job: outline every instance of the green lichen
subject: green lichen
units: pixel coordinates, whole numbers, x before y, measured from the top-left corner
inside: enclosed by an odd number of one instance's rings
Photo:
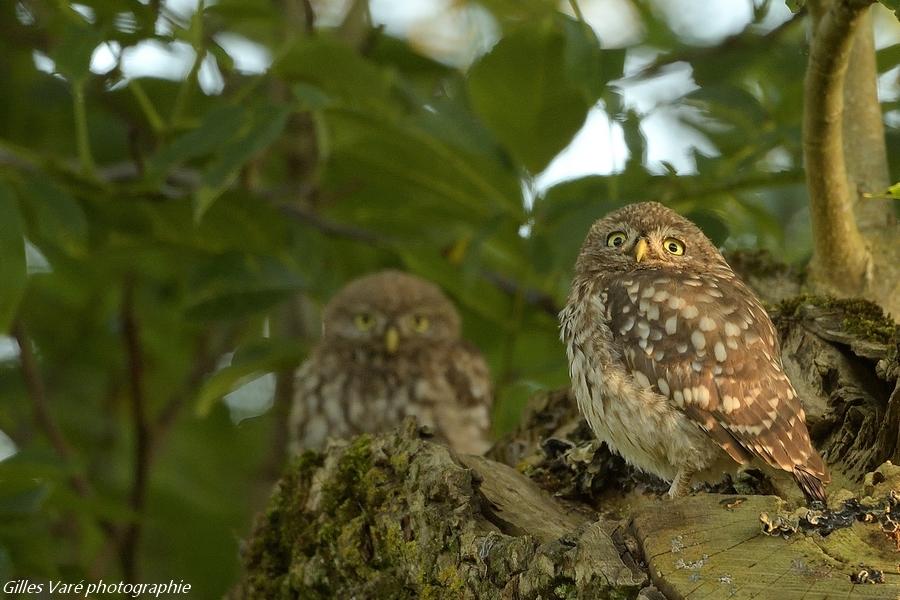
[[[777,305],[776,311],[780,318],[790,319],[799,317],[801,307],[811,305],[824,309],[840,313],[842,317],[841,321],[843,329],[849,333],[859,336],[864,339],[887,345],[895,345],[900,343],[900,327],[884,314],[879,306],[870,301],[858,298],[843,299],[805,294],[784,301]]]
[[[609,598],[612,591],[602,578],[587,584],[574,583],[573,546],[559,542],[542,544],[531,536],[501,534],[482,512],[485,503],[472,471],[459,464],[445,448],[418,439],[414,426],[389,435],[356,437],[345,446],[331,447],[325,455],[307,454],[292,463],[280,481],[265,513],[260,518],[245,553],[246,578],[234,595],[242,598],[323,600],[327,598],[456,600],[462,598],[499,598],[515,589],[523,600],[542,598]]]

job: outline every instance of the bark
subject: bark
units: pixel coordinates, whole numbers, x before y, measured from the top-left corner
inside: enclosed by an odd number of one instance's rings
[[[810,268],[811,282],[816,289],[842,296],[864,296],[873,299],[897,320],[900,316],[900,245],[896,241],[900,233],[890,201],[867,198],[865,194],[882,191],[890,185],[883,123],[876,87],[877,75],[869,0],[818,0],[809,3],[813,22],[813,31],[805,85],[803,134],[804,156],[814,244],[814,255]]]
[[[394,432],[336,443],[322,453],[308,452],[289,466],[245,548],[246,578],[232,593],[239,598],[565,598],[800,597],[895,598],[900,594],[898,535],[891,527],[900,516],[895,497],[900,490],[900,469],[883,461],[899,458],[900,395],[898,391],[900,330],[872,303],[802,296],[780,303],[772,312],[782,340],[786,367],[807,406],[813,437],[834,472],[829,512],[805,510],[790,478],[752,470],[731,480],[698,488],[693,496],[675,501],[660,497],[666,484],[633,470],[594,439],[566,389],[536,395],[518,429],[501,439],[486,457],[458,456],[432,441],[410,421]]]

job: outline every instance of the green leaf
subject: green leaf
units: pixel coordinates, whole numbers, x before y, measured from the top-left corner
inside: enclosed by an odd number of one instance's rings
[[[685,217],[695,223],[716,246],[721,246],[729,234],[729,229],[727,225],[718,215],[711,211],[707,210],[697,210],[686,214]]]
[[[3,283],[0,287],[0,333],[8,330],[24,292],[27,280],[27,271],[22,222],[18,207],[12,190],[4,183],[0,181],[0,242],[0,279]]]
[[[878,73],[884,73],[896,67],[900,64],[900,43],[894,44],[877,51],[876,55],[877,61],[877,67]]]
[[[900,19],[900,0],[880,0],[881,4],[893,12],[896,18]]]
[[[879,193],[867,193],[863,195],[867,198],[878,199],[887,199],[900,200],[900,181],[887,189],[883,192]]]
[[[9,550],[4,545],[0,544],[0,580],[5,582],[10,581],[12,577],[13,567],[12,559]]]
[[[299,275],[274,258],[266,256],[245,256],[229,253],[214,258],[194,275],[190,288],[192,292],[186,308],[186,315],[189,319],[208,320],[237,318],[257,313],[273,306],[303,288],[303,282]]]
[[[197,128],[181,135],[162,148],[148,161],[147,176],[151,179],[161,178],[174,166],[195,158],[214,153],[218,148],[238,135],[248,122],[248,110],[242,106],[229,104],[210,110],[202,120]]]
[[[297,83],[302,82],[316,87],[329,96],[338,99],[351,106],[387,108],[394,77],[389,71],[364,59],[351,47],[322,32],[318,36],[300,38],[272,67],[274,73],[289,82]]]
[[[332,132],[330,160],[322,181],[326,186],[348,181],[360,182],[359,196],[366,196],[359,207],[361,213],[380,212],[392,222],[408,221],[418,227],[421,222],[420,216],[432,208],[455,218],[479,222],[501,211],[519,218],[522,213],[521,188],[514,174],[493,161],[477,156],[445,142],[432,133],[414,125],[397,124],[365,113],[345,110],[329,110],[326,114]],[[396,205],[404,205],[406,215],[398,213]],[[348,198],[338,207],[344,210],[350,205]],[[391,198],[393,202],[384,202],[383,198]]]
[[[538,173],[565,147],[584,122],[587,111],[596,99],[588,96],[582,85],[572,79],[567,72],[568,52],[572,51],[569,39],[555,20],[545,20],[520,29],[501,39],[493,49],[471,68],[468,78],[468,89],[473,107],[508,151],[532,173]],[[578,44],[585,44],[582,30],[572,29],[578,33]]]
[[[87,220],[81,206],[66,190],[50,180],[45,175],[36,173],[25,176],[25,184],[22,189],[23,211],[27,218],[29,239],[43,250],[48,249],[56,249],[73,256],[82,256],[86,253],[88,228]]]
[[[50,489],[48,485],[34,480],[11,480],[5,477],[0,479],[2,486],[2,492],[0,492],[0,517],[5,519],[19,517],[38,512],[50,494]]]
[[[103,41],[97,31],[85,25],[71,25],[64,30],[65,32],[60,42],[51,52],[50,57],[54,60],[57,72],[73,82],[86,79],[90,73],[90,64],[93,52],[99,44]]]
[[[305,349],[295,340],[261,339],[239,349],[235,352],[230,365],[219,370],[206,381],[197,396],[194,412],[200,417],[207,417],[218,401],[233,390],[265,373],[296,367],[305,353]]]
[[[217,158],[205,171],[203,181],[194,198],[194,219],[199,221],[209,208],[236,178],[244,165],[269,146],[281,135],[291,111],[291,107],[268,107],[256,114],[247,132],[229,143],[222,149]]]

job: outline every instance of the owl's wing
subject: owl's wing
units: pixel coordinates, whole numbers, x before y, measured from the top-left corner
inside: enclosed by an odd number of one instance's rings
[[[455,449],[472,454],[482,454],[490,448],[490,416],[492,404],[492,395],[490,373],[487,364],[476,348],[467,342],[462,342],[451,348],[446,378],[453,390],[456,401],[456,406],[437,406],[439,429]]]
[[[791,383],[783,371],[775,330],[768,316],[751,291],[735,278],[713,272],[701,275],[647,271],[628,276],[608,288],[606,308],[615,346],[638,382],[666,396],[738,462],[744,464],[755,454],[770,465],[795,473],[799,482],[805,471],[826,483],[828,478],[824,463],[811,444],[802,407]]]

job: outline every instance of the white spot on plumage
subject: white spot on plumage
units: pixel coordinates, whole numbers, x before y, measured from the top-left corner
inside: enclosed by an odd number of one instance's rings
[[[700,320],[698,325],[701,331],[707,332],[715,330],[717,326],[714,320],[707,316],[703,316]]]
[[[733,337],[737,337],[740,333],[740,328],[736,325],[730,321],[726,321],[724,325],[724,331],[727,336]]]
[[[677,329],[677,316],[673,315],[668,318],[665,323],[665,329],[667,334],[672,335],[676,333]]]
[[[725,413],[729,414],[736,410],[738,410],[740,406],[739,400],[733,396],[725,395],[723,398],[723,408]]]
[[[696,306],[692,305],[686,305],[681,312],[682,316],[686,319],[693,319],[699,315],[699,311]]]
[[[641,320],[637,322],[637,332],[640,337],[646,340],[649,335],[650,329],[649,325],[645,320]]]
[[[670,392],[669,386],[666,380],[660,377],[657,381],[657,386],[661,393],[666,396],[669,396]]]
[[[703,350],[706,345],[706,341],[705,337],[702,332],[698,330],[694,330],[691,335],[691,342],[696,350]]]
[[[667,306],[671,309],[678,310],[684,307],[687,303],[683,298],[676,296],[672,296],[668,299]]]
[[[693,393],[695,401],[699,404],[701,408],[706,409],[709,407],[710,394],[707,387],[701,385],[693,388]]]
[[[665,290],[658,290],[653,296],[653,301],[658,302],[663,302],[667,300],[670,296],[669,292]]]
[[[643,388],[650,388],[651,386],[650,382],[647,376],[643,373],[639,371],[632,371],[632,375],[639,386]]]
[[[715,357],[718,362],[723,362],[727,359],[727,355],[724,344],[720,341],[717,341],[714,347],[714,353]]]
[[[644,298],[650,298],[655,295],[656,291],[655,287],[651,286],[650,286],[646,288],[641,292],[641,297]]]

